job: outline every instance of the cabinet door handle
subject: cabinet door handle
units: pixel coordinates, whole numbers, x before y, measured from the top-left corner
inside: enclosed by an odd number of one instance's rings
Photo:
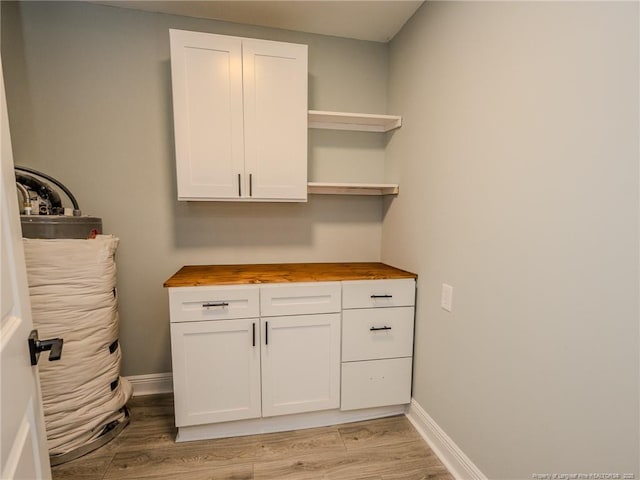
[[[375,331],[390,330],[393,328],[388,326],[378,327],[373,327],[373,325],[370,329],[370,331]]]
[[[265,321],[265,345],[268,345],[268,321]]]
[[[389,294],[381,295],[374,295],[376,294],[372,295],[371,296],[372,299],[381,298],[392,298],[393,296]]]
[[[241,191],[241,175],[242,174],[238,173],[238,196],[240,197],[242,196]]]
[[[202,307],[208,309],[214,307],[220,307],[224,308],[229,306],[229,303],[225,302],[208,302],[202,304]]]
[[[252,175],[250,172],[249,177],[249,196],[252,196]]]
[[[254,348],[256,345],[256,335],[255,326],[255,322],[253,322],[252,325],[252,342]]]

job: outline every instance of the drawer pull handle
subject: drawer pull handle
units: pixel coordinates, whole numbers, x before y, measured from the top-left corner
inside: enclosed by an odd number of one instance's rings
[[[372,300],[373,299],[384,298],[392,298],[393,296],[389,294],[384,294],[386,295],[371,295]]]
[[[375,331],[390,330],[393,328],[388,326],[384,326],[382,327],[372,327],[371,326],[370,331]]]
[[[228,307],[229,305],[229,303],[225,302],[214,302],[212,303],[203,303],[202,306],[203,308],[207,308],[208,309],[214,307],[223,307],[221,308]]]

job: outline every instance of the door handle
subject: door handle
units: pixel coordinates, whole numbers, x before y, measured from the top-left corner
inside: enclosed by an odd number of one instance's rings
[[[390,330],[393,328],[388,326],[378,327],[373,327],[373,325],[370,329],[370,331],[375,331]]]
[[[44,351],[50,351],[49,357],[49,361],[53,361],[60,360],[63,346],[63,338],[57,338],[39,341],[37,330],[32,330],[28,338],[28,342],[30,355],[31,365],[37,365],[40,353]]]

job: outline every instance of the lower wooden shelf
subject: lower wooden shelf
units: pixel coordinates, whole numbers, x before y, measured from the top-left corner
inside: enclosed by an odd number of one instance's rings
[[[397,195],[400,187],[396,184],[375,184],[353,183],[335,183],[313,182],[308,182],[308,194],[315,194],[340,195]]]
[[[313,128],[343,130],[377,132],[387,132],[401,127],[402,119],[400,116],[392,115],[386,115],[353,113],[309,110],[308,115],[308,127]]]

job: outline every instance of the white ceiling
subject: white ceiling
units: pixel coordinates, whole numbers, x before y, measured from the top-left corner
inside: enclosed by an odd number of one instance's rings
[[[392,39],[423,2],[402,0],[372,1],[365,0],[347,1],[334,0],[260,1],[246,0],[224,1],[200,1],[184,0],[162,1],[149,0],[135,1],[98,1],[93,2],[124,8],[219,20],[237,23],[256,25],[370,41],[386,42]]]

